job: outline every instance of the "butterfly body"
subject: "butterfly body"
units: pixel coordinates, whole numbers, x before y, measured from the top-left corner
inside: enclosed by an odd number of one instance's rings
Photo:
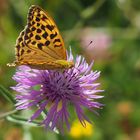
[[[49,62],[47,63],[43,62],[43,61],[38,64],[37,64],[33,62],[28,62],[30,61],[26,62],[20,62],[16,61],[13,63],[7,65],[10,66],[16,66],[27,65],[32,68],[35,69],[46,70],[44,69],[51,70],[56,70],[63,69],[61,70],[66,69],[68,69],[73,67],[74,66],[74,62],[72,61],[61,60],[57,60],[55,61]]]
[[[16,50],[15,48],[16,56],[16,61],[11,64],[7,64],[10,66],[14,66],[27,65],[31,67],[31,68],[40,69],[49,69],[47,70],[54,69],[68,69],[73,67],[74,63],[70,61],[67,61],[66,49],[65,48],[63,40],[55,23],[51,17],[42,9],[38,6],[34,5],[30,7],[28,15],[27,26],[25,26],[25,28],[20,34],[16,42]]]

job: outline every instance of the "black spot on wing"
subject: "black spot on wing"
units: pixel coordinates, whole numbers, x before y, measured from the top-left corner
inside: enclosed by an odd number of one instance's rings
[[[37,29],[34,27],[32,27],[31,30],[34,31]]]
[[[21,36],[19,39],[18,37],[18,41],[19,43],[23,40]]]
[[[43,15],[42,20],[47,20],[48,18],[47,17]]]
[[[20,55],[18,51],[16,55],[17,55],[18,58]]]
[[[36,31],[37,33],[41,33],[43,31],[41,29],[37,29]]]
[[[47,27],[51,32],[54,28],[54,26],[53,25],[46,25],[46,29]]]
[[[41,29],[44,30],[45,30],[45,26],[43,25],[41,25]]]
[[[38,14],[36,15],[39,17],[42,15]]]
[[[16,48],[19,53],[20,47],[20,45],[17,45]]]
[[[28,44],[32,41],[30,40],[28,40],[27,43]]]
[[[40,25],[40,23],[37,23],[37,27],[41,26]]]
[[[30,14],[29,13],[28,19],[30,22],[33,18],[34,17]]]
[[[27,50],[27,53],[31,53],[31,50]]]
[[[24,51],[22,48],[21,53],[22,56],[24,52]]]
[[[37,45],[40,50],[42,50],[43,45],[44,44],[40,43],[38,44]]]
[[[61,42],[60,39],[55,39],[53,43],[60,42]]]
[[[33,21],[32,24],[33,25],[36,23]]]
[[[23,42],[21,43],[22,47],[24,47],[24,43]]]
[[[31,27],[32,26],[31,23],[28,23],[28,27]]]
[[[23,36],[24,35],[24,31],[22,31],[21,36]]]
[[[43,35],[42,33],[42,37],[46,39],[48,35],[48,33],[46,31]]]
[[[57,45],[54,45],[54,47],[59,47],[63,45],[61,44]]]
[[[29,38],[26,34],[24,38],[26,40],[28,40]]]
[[[37,17],[36,16],[36,21],[39,22],[41,20]]]
[[[29,37],[31,37],[29,38],[33,37],[33,33],[30,33]]]
[[[50,37],[52,39],[56,37],[57,36],[57,32],[54,33],[56,34],[51,34]]]
[[[26,32],[27,34],[31,32],[29,28],[26,28]]]
[[[37,40],[41,40],[41,37],[38,35],[36,35],[35,38]]]
[[[52,42],[54,43],[54,47],[59,47],[63,45],[59,42],[61,42],[60,39],[56,39]],[[58,43],[60,44],[56,44],[56,42]]]
[[[36,43],[36,41],[31,42],[32,45],[35,45]]]
[[[45,44],[47,47],[50,43],[51,42],[47,40],[45,43]]]

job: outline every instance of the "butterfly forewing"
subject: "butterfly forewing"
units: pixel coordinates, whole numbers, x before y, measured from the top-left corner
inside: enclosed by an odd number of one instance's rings
[[[38,69],[63,69],[70,68],[74,66],[73,62],[68,62],[67,60],[66,53],[66,49],[65,49],[63,40],[55,23],[53,20],[44,10],[37,6],[32,6],[29,10],[28,16],[27,25],[23,31],[20,34],[16,42],[16,61],[11,64],[7,64],[10,66],[23,65],[27,65],[33,68]]]
[[[62,38],[57,27],[51,17],[43,10],[39,7],[37,6],[33,6],[29,9],[27,25],[25,32],[24,40],[26,45],[31,48],[35,48],[35,47],[45,53],[46,53],[53,58],[58,59],[62,59],[66,60],[66,51],[64,45],[63,39]]]

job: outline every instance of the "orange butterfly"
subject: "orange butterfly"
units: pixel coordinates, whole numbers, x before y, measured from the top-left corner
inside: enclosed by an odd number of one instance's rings
[[[27,24],[25,28],[20,34],[16,42],[16,49],[15,47],[16,55],[16,60],[13,64],[8,64],[8,66],[15,66],[26,65],[31,67],[32,68],[45,70],[46,68],[47,70],[54,69],[66,69],[71,68],[75,65],[73,61],[67,61],[66,51],[63,40],[55,23],[51,17],[49,16],[47,12],[42,9],[38,6],[32,5],[29,9]]]

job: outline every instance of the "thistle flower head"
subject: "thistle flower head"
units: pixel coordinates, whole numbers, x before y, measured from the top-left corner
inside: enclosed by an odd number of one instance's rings
[[[56,126],[59,130],[63,130],[65,125],[70,130],[70,124],[69,122],[70,118],[69,105],[73,106],[80,121],[83,126],[85,126],[85,120],[90,121],[85,114],[83,108],[86,108],[94,111],[94,108],[99,108],[103,105],[95,101],[96,99],[104,97],[96,93],[103,91],[96,88],[101,84],[95,83],[101,72],[92,71],[93,62],[89,66],[83,57],[77,55],[75,62],[75,66],[72,68],[64,71],[48,70],[38,70],[32,69],[27,66],[19,66],[13,78],[18,84],[14,87],[11,88],[20,93],[16,95],[17,102],[16,107],[18,110],[22,110],[30,108],[35,106],[36,110],[35,113],[31,116],[29,120],[31,121],[39,117],[42,112],[46,112],[41,124],[44,124],[47,128],[51,128],[53,131]],[[74,59],[71,51],[69,57],[68,55],[68,60],[71,61]]]

